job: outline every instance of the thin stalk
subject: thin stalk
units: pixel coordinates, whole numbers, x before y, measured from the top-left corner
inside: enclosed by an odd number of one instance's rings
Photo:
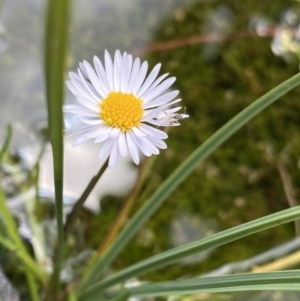
[[[64,227],[64,232],[66,236],[72,228],[77,217],[82,209],[84,203],[91,192],[94,188],[100,178],[106,170],[108,165],[108,158],[103,165],[101,167],[98,173],[93,177],[84,191],[80,197],[75,204],[71,212],[68,216]]]
[[[298,202],[296,198],[295,192],[290,175],[287,168],[285,163],[284,156],[280,156],[279,161],[277,166],[282,182],[286,197],[290,207],[298,206]],[[296,236],[300,236],[300,221],[296,219],[295,224],[295,232]]]

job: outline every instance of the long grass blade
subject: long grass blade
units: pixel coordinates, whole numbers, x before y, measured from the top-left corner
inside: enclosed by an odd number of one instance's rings
[[[263,273],[256,273],[240,274],[221,276],[180,281],[174,281],[143,285],[135,288],[129,288],[123,291],[129,292],[131,297],[153,297],[171,295],[180,295],[200,293],[228,292],[247,291],[274,290],[290,290],[299,291],[300,275],[300,270],[292,270],[290,271],[286,271]],[[116,292],[119,294],[124,290]]]
[[[54,271],[49,291],[51,292],[51,300],[55,299],[57,295],[59,278],[63,255],[63,217],[62,213],[63,205],[63,117],[62,108],[64,97],[64,73],[68,31],[68,0],[49,0],[48,3],[46,19],[45,46],[45,66],[46,88],[48,115],[48,124],[52,146],[54,175],[56,215],[58,231],[58,238],[54,261]]]

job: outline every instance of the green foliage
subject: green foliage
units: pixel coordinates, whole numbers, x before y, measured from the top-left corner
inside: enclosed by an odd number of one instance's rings
[[[177,77],[177,84],[190,118],[176,131],[171,130],[167,148],[157,159],[148,181],[143,188],[144,193],[135,203],[135,213],[103,256],[74,283],[64,291],[70,300],[91,301],[100,300],[124,301],[129,296],[163,296],[171,294],[179,295],[206,292],[230,292],[244,290],[298,290],[299,271],[290,271],[275,273],[235,275],[201,279],[165,282],[165,280],[186,276],[192,277],[227,262],[245,258],[292,237],[294,233],[291,224],[260,232],[271,227],[297,219],[299,207],[285,210],[288,206],[277,167],[280,156],[285,155],[287,168],[296,188],[300,185],[297,164],[300,152],[299,125],[299,87],[284,97],[287,92],[296,87],[300,80],[299,74],[292,77],[298,70],[297,64],[286,64],[279,58],[275,58],[270,50],[270,40],[248,34],[249,16],[261,13],[274,20],[278,20],[280,12],[285,9],[286,1],[281,0],[271,4],[267,1],[255,2],[251,0],[237,1],[226,1],[226,6],[234,17],[231,23],[233,34],[216,47],[220,49],[214,58],[204,60],[202,45],[196,44],[164,50],[147,55],[151,65],[162,61],[163,71]],[[46,288],[45,300],[55,300],[61,290],[59,280],[64,251],[62,223],[63,158],[62,107],[64,96],[64,70],[68,31],[68,1],[49,0],[48,5],[45,41],[45,67],[49,128],[53,151],[56,211],[58,230],[58,245],[54,260],[54,273],[45,286],[45,274],[36,264],[21,240],[12,218],[6,207],[4,195],[0,193],[1,225],[7,228],[6,236],[0,237],[0,244],[12,253],[18,248],[17,257],[24,267],[32,300],[38,300],[38,284]],[[149,13],[153,14],[152,28],[156,28],[155,42],[175,41],[202,34],[206,17],[222,4],[218,1],[196,2],[184,1],[187,6],[182,6],[157,26],[157,16],[162,4],[167,5],[170,1],[144,1],[146,9],[137,13],[135,18],[126,21],[121,13],[117,22],[113,20],[110,30],[118,31],[118,35],[108,35],[104,28],[94,28],[102,39],[89,34],[92,24],[86,23],[83,32],[75,32],[75,52],[77,56],[81,46],[90,42],[99,44],[99,55],[104,47],[111,48],[117,38],[127,50],[134,45],[144,44],[138,26],[133,26],[137,37],[129,41],[126,35],[127,25],[144,20]],[[120,198],[115,205],[103,203],[101,216],[91,216],[87,213],[81,215],[86,219],[82,228],[71,229],[72,236],[68,242],[68,255],[75,255],[90,246],[96,249],[122,204]],[[169,222],[175,219],[179,211],[217,220],[218,227],[225,230],[198,241],[169,250]],[[183,267],[177,264],[162,269],[158,272],[149,272],[195,253],[220,246],[227,243],[202,264]],[[150,284],[137,288],[108,290],[111,286],[145,273],[144,279],[164,282]],[[0,162],[8,147],[12,130],[8,127],[7,139],[0,153]],[[152,240],[146,245],[139,242],[139,237],[144,233],[152,233]],[[258,115],[263,109],[282,96],[282,101]],[[107,267],[114,273],[98,282],[105,274]],[[107,13],[103,21],[111,22],[111,14]],[[91,18],[97,18],[97,11],[91,11]],[[257,235],[235,241],[253,233]],[[38,164],[35,177],[37,182]],[[165,201],[165,206],[158,211]],[[74,239],[80,236],[83,240]]]

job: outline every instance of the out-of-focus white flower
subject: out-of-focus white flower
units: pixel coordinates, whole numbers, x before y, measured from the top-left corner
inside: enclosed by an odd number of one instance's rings
[[[168,137],[166,133],[152,126],[174,126],[179,125],[179,120],[187,118],[188,114],[179,114],[180,107],[170,108],[182,99],[174,99],[180,91],[165,92],[175,81],[175,77],[166,78],[168,73],[157,78],[161,64],[157,64],[147,77],[148,62],[141,63],[139,57],[133,61],[133,57],[125,52],[122,56],[118,49],[113,60],[105,50],[104,67],[98,57],[94,57],[94,68],[86,61],[79,64],[78,74],[73,72],[69,74],[71,80],[67,82],[68,87],[78,100],[79,105],[64,105],[64,112],[74,113],[86,125],[77,129],[75,134],[81,133],[80,137],[74,141],[73,147],[93,138],[95,143],[103,143],[99,155],[100,159],[109,154],[109,167],[114,168],[119,156],[126,157],[129,153],[135,163],[139,165],[139,150],[146,156],[159,153],[159,148],[164,149],[168,146],[163,140]]]

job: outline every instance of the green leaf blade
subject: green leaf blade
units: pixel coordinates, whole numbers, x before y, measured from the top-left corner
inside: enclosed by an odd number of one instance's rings
[[[62,107],[64,99],[64,76],[68,31],[69,4],[68,0],[49,0],[48,3],[46,19],[45,46],[45,68],[46,90],[48,114],[48,124],[52,146],[55,193],[55,200],[56,216],[58,231],[58,239],[54,262],[54,270],[52,280],[47,293],[48,298],[56,299],[58,291],[59,276],[62,262],[63,252],[63,217],[62,213],[63,209],[63,118]]]
[[[200,293],[214,293],[219,292],[226,293],[230,292],[247,291],[276,290],[290,290],[299,291],[300,275],[299,269],[294,271],[286,271],[263,273],[257,273],[241,274],[221,276],[180,281],[173,281],[142,285],[138,287],[126,289],[130,294],[131,297],[152,297],[172,295],[182,295]]]

